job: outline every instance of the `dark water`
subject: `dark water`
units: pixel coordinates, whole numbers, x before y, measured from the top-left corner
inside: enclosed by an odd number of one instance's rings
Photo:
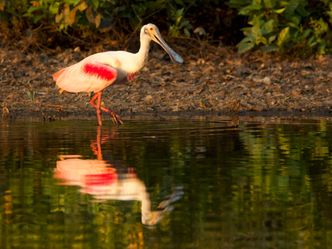
[[[58,121],[49,123],[17,122],[12,124],[0,123],[0,249],[17,248],[152,248],[212,248],[332,248],[332,123],[327,121],[301,121],[289,123],[225,122],[173,121],[164,122],[127,121],[125,125],[115,128],[106,123],[102,129],[97,129],[94,121]]]

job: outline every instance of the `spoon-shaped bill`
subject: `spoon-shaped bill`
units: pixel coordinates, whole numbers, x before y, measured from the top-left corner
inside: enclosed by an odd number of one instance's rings
[[[152,36],[152,40],[159,44],[168,54],[173,62],[180,63],[180,64],[183,63],[183,58],[178,54],[171,48],[168,45],[162,37],[160,33],[157,30]]]

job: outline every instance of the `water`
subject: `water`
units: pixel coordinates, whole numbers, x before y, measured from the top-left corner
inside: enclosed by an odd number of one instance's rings
[[[150,248],[210,248],[332,248],[332,123],[327,121],[301,121],[293,122],[270,120],[262,122],[234,121],[215,122],[197,121],[127,121],[125,125],[116,128],[106,122],[101,130],[95,127],[95,121],[59,121],[47,123],[26,122],[0,123],[0,249],[23,248]]]

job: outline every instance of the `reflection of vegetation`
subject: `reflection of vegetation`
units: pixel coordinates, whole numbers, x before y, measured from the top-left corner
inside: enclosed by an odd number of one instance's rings
[[[143,179],[156,205],[173,185],[183,185],[185,194],[170,217],[166,217],[156,230],[147,230],[140,223],[140,203],[94,202],[90,196],[80,194],[74,187],[66,188],[55,183],[53,172],[57,154],[80,154],[88,158],[95,158],[88,145],[95,136],[95,128],[88,122],[72,123],[56,122],[43,125],[38,124],[18,125],[7,127],[3,125],[0,132],[0,188],[2,195],[0,202],[0,248],[26,247],[65,248],[170,248],[189,248],[282,248],[296,245],[306,248],[315,247],[322,248],[331,246],[332,217],[330,213],[332,185],[332,123],[321,121],[316,123],[266,125],[242,124],[236,129],[226,128],[221,125],[194,123],[137,124],[133,121],[115,132],[115,137],[103,146],[104,158],[116,162],[120,161],[135,168],[139,177]]]
[[[290,188],[289,184],[294,184],[291,190],[295,191],[294,194],[298,194],[302,190],[307,192],[311,184],[308,172],[313,166],[313,162],[323,160],[327,162],[320,170],[324,170],[332,166],[328,162],[331,156],[329,152],[331,150],[329,142],[327,138],[327,126],[326,122],[322,121],[315,126],[315,130],[312,130],[312,125],[281,125],[275,129],[268,128],[264,130],[259,130],[251,132],[245,131],[240,133],[240,137],[249,155],[248,165],[253,168],[254,176],[255,177],[254,184],[258,187],[262,188],[267,193],[275,191],[280,193],[282,188]],[[296,182],[291,181],[295,178],[297,178]],[[332,183],[324,182],[328,185]]]
[[[268,126],[264,129],[245,130],[240,133],[240,137],[248,154],[248,158],[244,181],[237,190],[236,194],[250,190],[245,195],[235,196],[236,203],[241,199],[250,203],[250,212],[256,220],[255,214],[260,213],[265,215],[262,220],[265,224],[265,228],[277,230],[281,229],[288,230],[293,239],[309,246],[317,234],[312,229],[331,230],[330,215],[319,218],[318,213],[327,212],[327,207],[331,202],[328,192],[322,191],[321,186],[328,189],[332,188],[331,173],[331,135],[332,129],[324,120],[316,124],[310,124]],[[297,229],[301,229],[302,233],[293,233]],[[324,199],[324,205],[318,199]]]

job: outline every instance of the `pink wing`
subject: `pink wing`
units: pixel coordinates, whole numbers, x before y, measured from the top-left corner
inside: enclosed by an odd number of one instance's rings
[[[101,79],[108,80],[106,81],[111,81],[115,79],[117,75],[117,71],[113,68],[104,64],[94,63],[87,63],[83,65],[83,72],[91,76],[95,76]]]
[[[66,68],[62,69],[57,72],[53,74],[53,78],[59,88],[69,92],[98,92],[102,90],[113,83],[117,78],[117,70],[114,68],[108,65],[96,62],[92,62],[87,60],[84,60],[80,62]]]

